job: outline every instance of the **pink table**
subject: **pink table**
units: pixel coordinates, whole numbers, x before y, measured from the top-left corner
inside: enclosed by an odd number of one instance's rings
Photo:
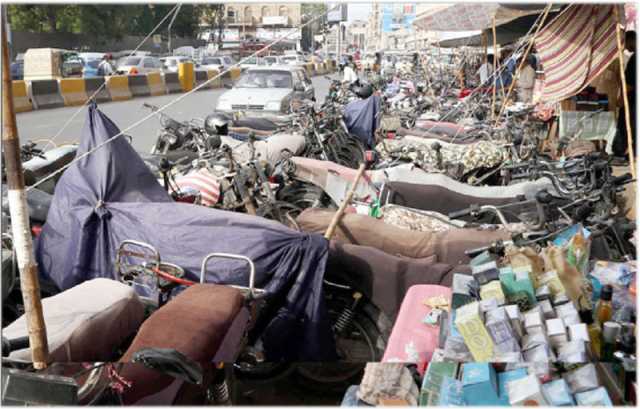
[[[420,372],[422,373],[438,344],[439,326],[429,325],[422,321],[432,309],[423,303],[430,297],[442,296],[451,301],[451,288],[437,285],[413,285],[407,292],[404,298],[383,357],[382,362],[397,362],[416,363]]]

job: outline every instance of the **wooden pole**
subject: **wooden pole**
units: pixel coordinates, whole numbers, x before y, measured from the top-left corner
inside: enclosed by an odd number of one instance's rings
[[[491,77],[493,78],[492,96],[491,115],[492,121],[495,117],[495,110],[496,88],[496,84],[497,76],[496,78],[497,70],[497,43],[496,34],[495,17],[494,15],[492,24],[493,42],[493,73]]]
[[[522,57],[520,64],[519,64],[509,87],[505,98],[502,103],[501,108],[495,123],[494,126],[497,126],[498,122],[506,107],[507,102],[511,94],[514,87],[516,81],[523,67],[527,57],[528,56],[536,38],[544,23],[552,5],[553,4],[549,4],[545,9],[544,13],[538,26],[534,34],[530,39],[526,50]]]
[[[20,148],[12,95],[12,85],[9,64],[9,55],[4,20],[3,16],[1,33],[2,47],[2,95],[3,131],[2,138],[6,171],[9,204],[13,237],[13,243],[17,258],[20,275],[21,288],[24,304],[32,359],[35,369],[45,369],[48,361],[48,345],[40,295],[37,265],[33,253],[33,246],[30,228],[23,171],[20,154]]]
[[[626,76],[625,76],[623,48],[620,31],[620,25],[619,23],[620,19],[617,5],[614,5],[614,9],[616,29],[616,33],[620,72],[620,76],[622,84],[622,90],[624,106],[628,148],[629,162],[631,173],[634,179],[636,177],[635,166],[635,161],[634,163],[635,156],[632,131],[631,126],[631,121],[629,104],[627,92]]]
[[[356,189],[360,179],[365,171],[365,164],[361,163],[357,173],[356,177],[345,198],[342,202],[339,208],[336,213],[332,219],[328,228],[325,233],[324,237],[328,240],[330,240],[334,233],[341,218],[345,211],[347,206],[350,202]]]

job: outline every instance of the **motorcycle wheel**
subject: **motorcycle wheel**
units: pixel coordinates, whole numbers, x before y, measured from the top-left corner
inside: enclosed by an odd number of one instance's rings
[[[360,380],[367,362],[379,362],[382,358],[392,327],[391,322],[372,303],[364,302],[357,307],[348,330],[336,336],[336,347],[340,361],[323,363],[306,363],[297,365],[298,382],[305,388],[320,391],[340,391]],[[324,290],[330,319],[335,323],[345,308],[353,302],[350,292],[338,292]]]
[[[300,181],[296,181],[293,183],[286,186],[278,192],[278,200],[284,201],[292,204],[303,210],[309,208],[337,208],[337,206],[327,194],[323,190],[323,189],[313,184]]]

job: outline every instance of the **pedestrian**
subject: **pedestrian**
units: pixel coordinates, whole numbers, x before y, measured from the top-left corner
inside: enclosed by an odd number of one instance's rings
[[[523,67],[516,80],[517,93],[518,101],[528,104],[532,101],[535,78],[535,57],[528,55],[523,65]]]
[[[358,81],[358,77],[355,71],[355,65],[351,56],[349,56],[347,64],[346,64],[343,72],[343,76],[342,83],[345,84],[350,85]]]
[[[514,73],[516,68],[516,62],[514,56],[507,57],[506,51],[501,61],[499,69],[502,69],[498,77],[497,86],[498,88],[502,88],[504,93],[506,93],[506,89],[509,87],[512,82]]]
[[[480,87],[484,87],[488,85],[489,79],[493,73],[493,63],[494,59],[492,54],[487,56],[487,61],[481,65],[476,74],[480,77]]]
[[[100,76],[108,76],[113,75],[114,71],[115,71],[110,61],[111,59],[111,54],[105,54],[103,57],[101,62],[98,67],[97,71],[97,75]]]
[[[636,35],[634,31],[627,31],[625,38],[625,49],[630,52],[633,53],[626,64],[625,73],[625,79],[627,90],[627,97],[629,105],[630,120],[633,146],[630,148],[635,150],[637,137],[636,130]],[[624,108],[624,102],[621,94],[619,100],[620,112],[618,116],[617,132],[612,145],[612,149],[616,162],[621,164],[627,162],[628,138],[626,124],[626,114]]]

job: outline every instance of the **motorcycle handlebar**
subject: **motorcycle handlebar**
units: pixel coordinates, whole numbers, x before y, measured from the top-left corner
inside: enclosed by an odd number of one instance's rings
[[[477,211],[479,207],[474,205],[467,208],[466,208],[448,213],[448,217],[451,219],[455,219],[470,215],[473,211]]]
[[[626,173],[624,174],[619,176],[613,177],[610,179],[611,184],[616,185],[614,186],[619,186],[629,182],[633,180],[633,177],[631,173]]]

